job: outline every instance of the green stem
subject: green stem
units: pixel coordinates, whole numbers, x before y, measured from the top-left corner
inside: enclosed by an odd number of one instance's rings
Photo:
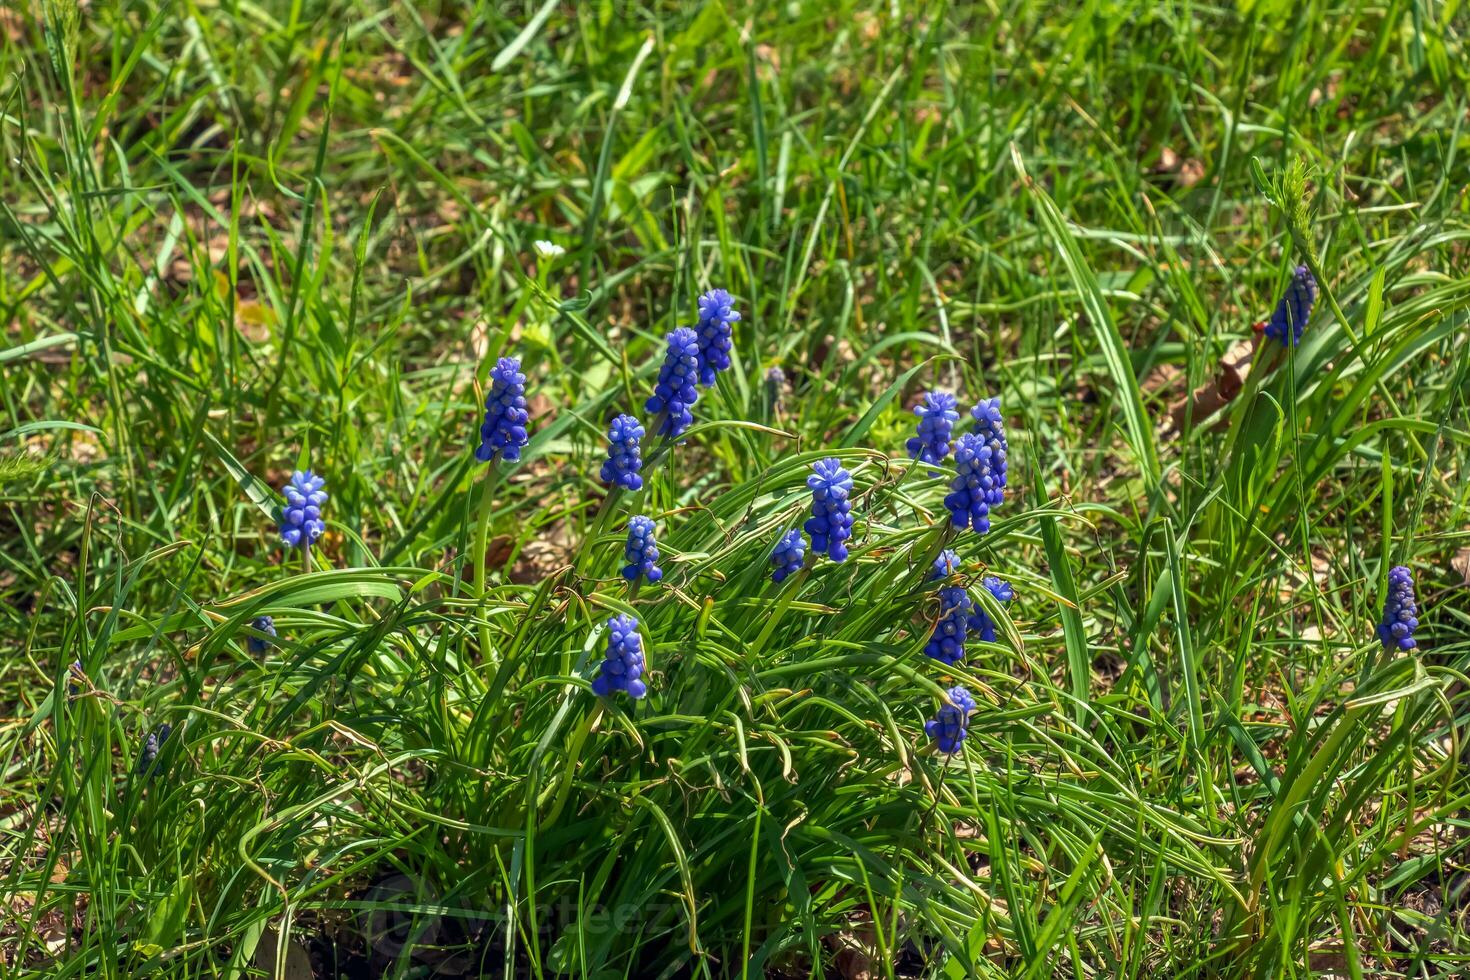
[[[488,545],[488,531],[494,499],[494,489],[498,483],[499,473],[496,463],[492,460],[482,488],[481,503],[473,543],[474,576],[473,581],[474,596],[478,601],[477,614],[482,620],[479,630],[481,656],[488,659],[491,655],[489,624],[483,622],[485,614],[486,564]]]
[[[553,826],[561,813],[568,798],[572,784],[575,769],[579,761],[584,743],[593,726],[603,713],[605,705],[599,698],[596,707],[584,720],[569,742],[566,759],[556,791],[556,796],[551,809],[540,823],[539,830],[544,831]]]
[[[808,578],[816,560],[816,555],[814,551],[809,550],[802,568],[798,572],[781,592],[776,609],[767,619],[761,632],[750,648],[749,655],[753,660],[764,647],[775,628],[784,617],[785,613]]]

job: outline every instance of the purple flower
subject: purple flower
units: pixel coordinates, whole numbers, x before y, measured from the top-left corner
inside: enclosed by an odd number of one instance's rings
[[[733,309],[733,301],[729,293],[722,289],[713,289],[698,298],[698,359],[700,384],[707,387],[713,385],[719,372],[728,369],[731,363],[729,355],[732,345],[732,324],[740,320],[740,314]]]
[[[1317,283],[1307,265],[1297,265],[1292,277],[1264,329],[1265,335],[1289,347],[1300,342],[1304,327],[1310,317],[1317,293]]]
[[[268,615],[261,615],[252,620],[250,626],[256,633],[265,634],[269,639],[252,635],[247,636],[247,648],[250,653],[258,656],[266,653],[272,642],[277,636],[272,617]]]
[[[969,631],[979,639],[988,642],[996,642],[996,625],[982,608],[977,603],[969,619]],[[1003,604],[1009,603],[1016,596],[1013,587],[1003,580],[992,576],[986,576],[982,581],[982,585],[996,599]]]
[[[955,462],[957,474],[950,483],[951,493],[945,497],[944,503],[957,527],[972,527],[979,534],[986,534],[991,526],[988,517],[991,508],[1003,501],[1004,471],[1004,457],[996,454],[979,433],[967,433],[959,437],[955,450]]]
[[[481,444],[474,454],[480,462],[490,462],[498,455],[506,461],[519,461],[520,451],[528,442],[527,424],[529,419],[524,394],[526,377],[520,370],[520,359],[516,357],[500,358],[490,372],[491,387],[486,397],[484,420],[481,427]]]
[[[941,390],[927,393],[924,403],[913,408],[914,415],[918,416],[917,434],[906,442],[909,457],[931,464],[938,464],[946,458],[950,449],[949,441],[954,423],[959,418],[955,396]]]
[[[944,549],[931,565],[930,581],[947,579],[960,565],[961,561],[956,552],[950,549]]]
[[[803,527],[811,539],[813,549],[819,553],[826,552],[833,561],[843,562],[849,554],[844,542],[850,538],[853,520],[850,514],[851,506],[849,495],[853,485],[850,474],[842,467],[839,458],[829,457],[813,463],[813,475],[808,477],[807,484],[812,492],[812,516]]]
[[[653,395],[646,401],[645,410],[655,416],[662,416],[656,435],[675,437],[680,435],[694,422],[690,408],[697,402],[698,394],[695,383],[699,373],[699,339],[694,330],[681,326],[668,334],[666,358],[660,369]]]
[[[287,502],[281,513],[280,526],[280,537],[286,547],[308,547],[318,539],[326,528],[321,518],[321,506],[329,497],[324,491],[325,479],[308,470],[293,472],[289,482],[282,490]]]
[[[608,458],[602,467],[600,475],[603,482],[619,485],[630,491],[636,491],[642,488],[643,482],[639,472],[642,464],[640,441],[646,432],[637,419],[630,415],[620,414],[611,422],[608,432]]]
[[[992,466],[1000,490],[1005,489],[1007,478],[1007,466],[1008,444],[1005,432],[1003,417],[998,396],[979,401],[971,410],[971,415],[976,421],[974,432],[992,451]],[[1003,500],[1003,494],[998,492],[991,506],[998,506]]]
[[[600,696],[608,696],[615,691],[624,691],[635,700],[644,697],[647,692],[646,683],[640,679],[646,666],[637,620],[630,615],[618,614],[609,619],[605,657],[600,666],[599,674],[592,683],[593,691]]]
[[[926,655],[951,667],[963,659],[969,626],[969,615],[974,604],[963,586],[953,586],[939,589],[939,595],[942,612],[931,637],[923,650]]]
[[[1385,649],[1412,650],[1417,646],[1413,634],[1418,625],[1418,608],[1411,570],[1404,566],[1396,566],[1390,570],[1388,578],[1388,591],[1385,601],[1382,620],[1377,627],[1377,633]]]
[[[770,561],[775,567],[771,577],[774,582],[779,583],[802,567],[806,544],[800,530],[793,529],[786,532],[780,539],[770,555]]]
[[[975,710],[976,702],[965,687],[957,685],[946,691],[946,702],[939,709],[934,718],[925,723],[925,733],[935,741],[939,751],[948,754],[956,753],[967,736],[969,714]]]
[[[625,560],[628,564],[622,570],[623,575],[629,582],[636,582],[641,575],[651,583],[657,583],[664,575],[656,564],[659,558],[659,552],[656,545],[654,521],[645,516],[635,516],[630,519],[625,547]]]

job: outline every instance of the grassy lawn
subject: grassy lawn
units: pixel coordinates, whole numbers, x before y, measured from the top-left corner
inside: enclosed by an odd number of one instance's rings
[[[1469,16],[1457,0],[1319,3],[611,2],[15,0],[0,23],[0,977],[950,978],[1465,977],[1470,972],[1470,99]],[[640,489],[608,484],[608,425],[623,412],[642,422]],[[928,459],[905,449],[929,392],[957,396],[953,428]],[[326,481],[319,538],[290,548],[279,531],[315,536],[287,482],[308,468]],[[651,520],[661,575],[626,579],[628,526]],[[1417,609],[1412,644],[1377,629],[1409,580]],[[804,552],[773,582],[772,549],[804,525]],[[681,432],[679,371],[708,369]],[[516,432],[514,371],[498,359],[519,358],[529,441]],[[709,289],[728,289],[738,321],[710,312]],[[971,408],[997,397],[1003,440]]]

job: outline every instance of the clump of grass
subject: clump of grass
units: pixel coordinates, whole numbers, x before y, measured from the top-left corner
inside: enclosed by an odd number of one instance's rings
[[[734,19],[720,6],[590,11],[267,4],[188,17],[152,1],[116,10],[53,3],[0,18],[0,228],[0,698],[10,707],[0,731],[0,956],[16,971],[117,976],[282,973],[293,941],[370,975],[806,976],[865,968],[876,976],[1454,976],[1470,956],[1456,872],[1464,857],[1466,620],[1457,601],[1467,505],[1467,249],[1460,24],[1403,4],[1312,12],[1313,32],[1289,31],[1277,11],[1102,5],[1067,18],[1043,7],[781,6]],[[1167,439],[1152,423],[1270,310],[1302,264],[1319,301],[1256,366],[1218,428],[1193,423]],[[305,571],[282,560],[275,490],[309,461],[333,481]],[[985,397],[947,454],[906,452],[922,391]],[[610,422],[644,404],[641,488],[603,476]],[[655,523],[661,581],[635,590],[620,574],[628,517]],[[1400,566],[1415,576],[1413,649],[1386,649],[1375,629],[1403,592]],[[923,655],[944,621],[965,633],[953,659]],[[644,684],[643,697],[598,696],[607,675]]]

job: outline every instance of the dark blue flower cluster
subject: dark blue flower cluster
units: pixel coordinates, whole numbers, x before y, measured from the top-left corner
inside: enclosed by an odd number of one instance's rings
[[[172,728],[170,724],[164,722],[155,733],[151,732],[146,735],[142,744],[136,766],[136,774],[146,778],[150,778],[155,774],[157,758],[162,746],[170,736]]]
[[[931,464],[938,464],[948,456],[950,449],[950,438],[954,422],[958,420],[957,401],[954,395],[940,391],[928,392],[924,402],[913,409],[914,414],[918,417],[917,434],[908,440],[906,446],[910,457]]]
[[[977,603],[969,619],[969,631],[977,638],[986,642],[996,642],[996,625],[981,606]],[[985,576],[982,581],[982,586],[995,598],[1003,604],[1009,603],[1015,596],[1014,588],[1007,582],[994,576]]]
[[[519,461],[521,448],[528,443],[527,425],[529,418],[526,408],[525,389],[526,376],[521,372],[519,357],[501,357],[490,373],[491,387],[485,399],[485,413],[480,432],[482,442],[474,454],[480,462],[489,462],[497,456],[507,461]]]
[[[989,510],[1003,501],[1004,473],[1004,453],[998,455],[981,433],[967,433],[959,437],[955,450],[955,462],[957,474],[950,483],[951,492],[943,502],[950,512],[953,524],[959,528],[972,527],[978,535],[987,533],[990,527]]]
[[[946,702],[939,709],[934,718],[925,723],[926,734],[934,740],[939,751],[949,755],[958,752],[967,735],[969,714],[976,709],[976,702],[965,687],[957,685],[946,691]]]
[[[973,603],[964,586],[952,586],[939,589],[940,604],[942,612],[931,637],[924,649],[926,655],[951,667],[963,659]]]
[[[321,505],[329,498],[324,490],[325,480],[311,471],[295,471],[282,491],[287,503],[281,512],[280,535],[282,542],[288,547],[308,547],[318,539],[326,528],[321,518]]]
[[[1378,635],[1385,648],[1406,651],[1414,650],[1417,645],[1413,634],[1418,625],[1418,608],[1411,570],[1404,566],[1395,566],[1389,571],[1387,595],[1385,601],[1382,619],[1377,628]]]
[[[699,398],[696,384],[699,374],[699,338],[692,329],[681,326],[668,334],[666,357],[660,369],[654,391],[645,404],[646,411],[661,419],[656,435],[678,437],[693,423],[691,408]]]
[[[615,691],[624,691],[634,699],[641,699],[647,692],[647,685],[641,678],[644,671],[645,662],[637,619],[625,614],[618,614],[609,619],[605,657],[600,666],[599,674],[592,683],[593,691],[600,696],[608,696]]]
[[[930,581],[946,579],[960,567],[960,559],[956,552],[951,549],[944,549],[932,564],[931,571],[929,577]]]
[[[247,635],[247,648],[250,653],[257,656],[265,654],[277,636],[272,617],[268,615],[262,615],[253,619],[250,625],[254,632],[265,636]]]
[[[770,562],[776,567],[771,575],[773,582],[780,583],[800,569],[803,563],[806,544],[800,530],[793,529],[786,532],[780,539],[770,556]]]
[[[608,432],[608,457],[602,467],[600,476],[604,482],[618,485],[629,491],[636,491],[642,488],[643,482],[640,472],[642,464],[640,441],[646,431],[634,416],[621,414],[612,420]]]
[[[656,583],[664,576],[657,564],[659,553],[655,539],[655,523],[651,518],[639,515],[629,519],[624,555],[626,564],[622,571],[624,578],[633,583],[642,576],[652,583]]]
[[[739,313],[733,309],[733,299],[725,289],[712,289],[700,297],[698,303],[698,359],[700,384],[707,387],[713,385],[719,372],[727,369],[731,366],[730,355],[732,344],[732,325],[741,318]]]
[[[813,473],[806,481],[812,492],[811,517],[803,527],[811,539],[813,549],[819,553],[826,553],[833,561],[842,562],[848,557],[848,551],[844,542],[850,538],[852,525],[850,494],[853,484],[852,479],[837,457],[828,457],[813,463]]]
[[[1299,343],[1305,326],[1310,317],[1318,291],[1316,280],[1307,265],[1297,265],[1293,275],[1264,329],[1265,335],[1287,346],[1293,346]]]

